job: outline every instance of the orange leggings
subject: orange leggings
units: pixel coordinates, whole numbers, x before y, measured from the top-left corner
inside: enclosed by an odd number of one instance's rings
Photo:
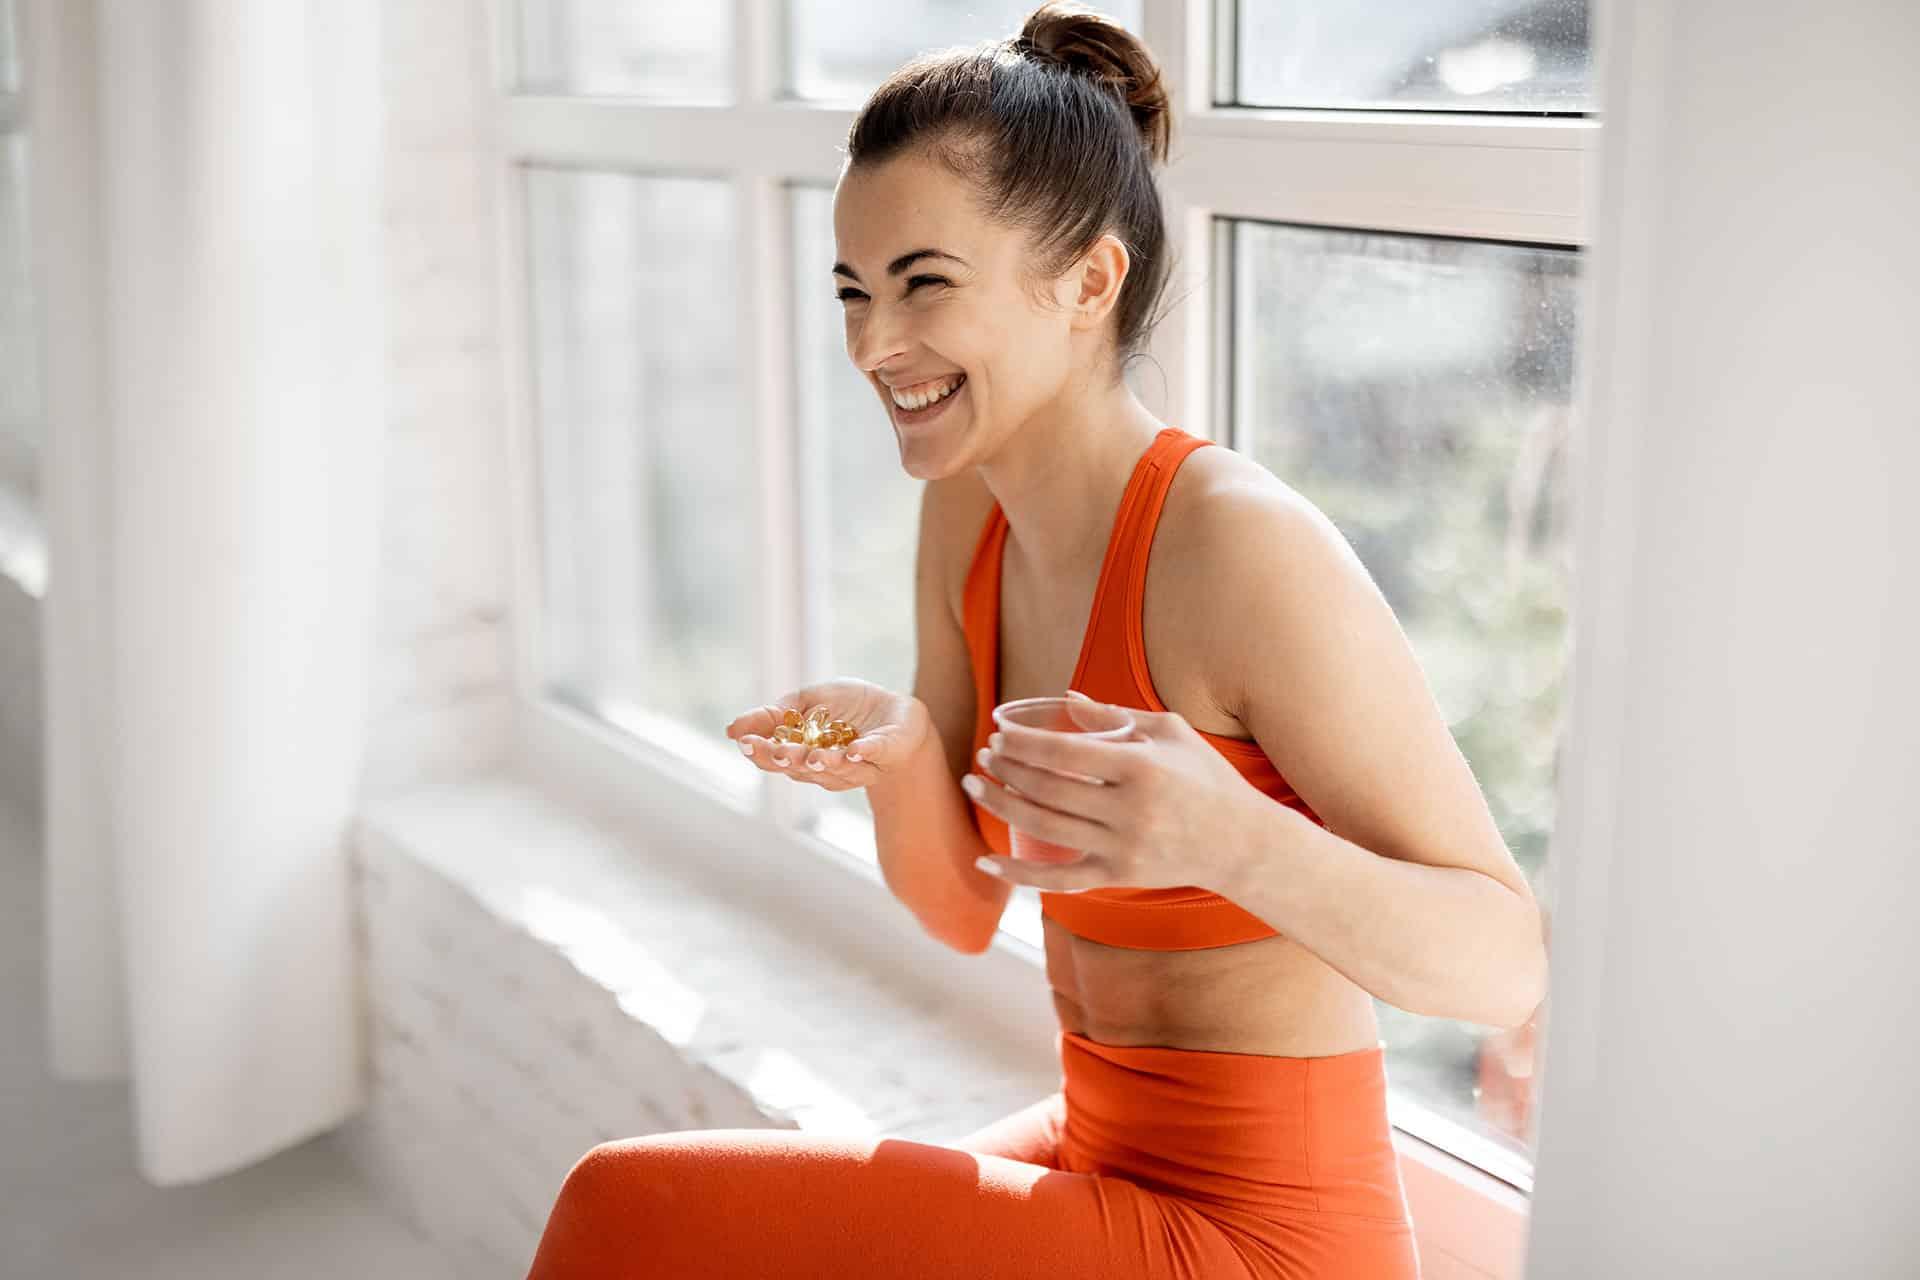
[[[788,1130],[732,1129],[675,1132],[605,1143],[590,1150],[567,1175],[538,1246],[528,1280],[611,1280],[621,1278],[869,1277],[1208,1280],[1418,1280],[1420,1269],[1387,1117],[1383,1048],[1304,1058],[1105,1044],[1062,1031],[1062,1090],[947,1146],[889,1138],[834,1138]]]

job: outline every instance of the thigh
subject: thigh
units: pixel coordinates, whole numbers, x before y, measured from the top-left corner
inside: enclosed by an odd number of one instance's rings
[[[893,1138],[833,1138],[787,1130],[728,1129],[670,1133],[601,1144],[576,1163],[560,1190],[533,1261],[528,1280],[610,1280],[614,1277],[734,1278],[787,1276],[798,1280],[912,1276],[919,1280],[1046,1277],[1050,1280],[1143,1278],[1233,1280],[1251,1275],[1233,1236],[1186,1205],[1113,1177],[1063,1172],[1003,1157]]]
[[[1064,1115],[1064,1095],[1057,1091],[1051,1095],[979,1129],[973,1133],[945,1144],[961,1150],[997,1156],[1059,1170],[1059,1144]]]

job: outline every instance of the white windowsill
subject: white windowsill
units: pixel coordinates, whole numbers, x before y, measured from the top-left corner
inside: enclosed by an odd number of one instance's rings
[[[1051,1040],[1021,1040],[954,1000],[970,1000],[924,980],[944,963],[940,943],[892,944],[892,965],[868,964],[749,892],[737,894],[668,853],[666,831],[644,836],[586,812],[521,777],[495,776],[422,787],[388,799],[362,818],[363,837],[385,841],[464,889],[496,918],[546,943],[680,1054],[735,1084],[773,1124],[791,1123],[802,1130],[940,1141],[959,1137],[1060,1087]],[[961,965],[981,959],[951,955]]]

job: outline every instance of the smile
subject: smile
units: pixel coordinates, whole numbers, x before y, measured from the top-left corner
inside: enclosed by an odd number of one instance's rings
[[[918,425],[941,415],[967,381],[965,374],[959,374],[916,385],[909,394],[896,390],[890,391],[893,416],[901,425]]]

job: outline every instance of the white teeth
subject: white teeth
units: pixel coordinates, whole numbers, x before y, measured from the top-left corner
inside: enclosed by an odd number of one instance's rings
[[[961,377],[957,374],[933,386],[928,392],[906,395],[895,389],[890,389],[891,396],[895,404],[907,410],[917,410],[928,406],[951,393],[960,385]]]

